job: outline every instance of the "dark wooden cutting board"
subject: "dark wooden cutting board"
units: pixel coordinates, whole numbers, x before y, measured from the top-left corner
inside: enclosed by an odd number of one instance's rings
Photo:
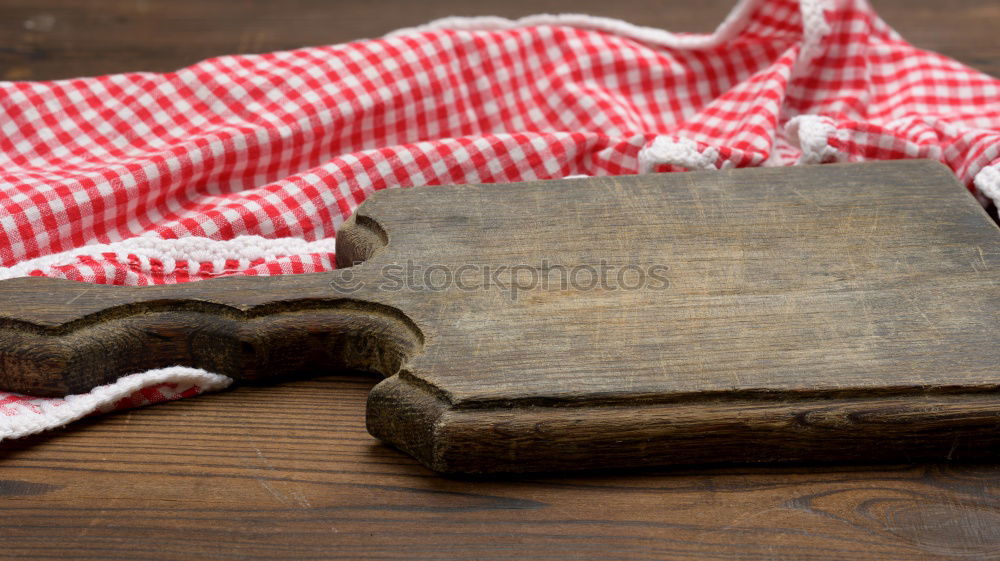
[[[297,276],[228,278],[176,286],[124,288],[33,278],[0,281],[0,388],[46,396],[80,392],[128,373],[174,364],[191,365],[249,381],[349,367],[387,375],[370,393],[367,416],[370,433],[410,453],[432,469],[448,472],[526,471],[699,462],[944,458],[957,447],[995,447],[1000,436],[1000,231],[944,166],[925,160],[583,179],[518,184],[420,188],[384,191],[373,194],[337,234],[338,271]]]

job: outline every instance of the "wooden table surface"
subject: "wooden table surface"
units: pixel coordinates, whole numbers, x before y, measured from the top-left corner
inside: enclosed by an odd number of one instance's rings
[[[374,441],[363,428],[364,398],[374,379],[340,374],[266,387],[251,387],[88,420],[46,435],[0,444],[0,559],[604,559],[870,560],[1000,559],[1000,465],[951,463],[938,465],[735,467],[460,480],[437,477],[407,457]],[[691,1],[632,0],[382,1],[136,1],[4,0],[0,3],[0,79],[50,79],[134,70],[166,71],[218,54],[265,51],[345,41],[451,14],[521,15],[536,12],[583,11],[676,30],[710,31],[732,4],[731,0]],[[1000,75],[999,4],[993,0],[878,0],[873,3],[886,20],[916,45],[942,52],[993,75]]]

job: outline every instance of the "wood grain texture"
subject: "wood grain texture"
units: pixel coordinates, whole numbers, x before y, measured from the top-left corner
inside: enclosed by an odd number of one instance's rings
[[[45,436],[0,444],[0,532],[4,559],[63,559],[470,559],[843,560],[1000,560],[1000,464],[920,464],[900,466],[699,469],[465,481],[438,478],[405,455],[373,443],[359,415],[373,380],[339,377],[249,388],[89,420]],[[613,2],[511,1],[361,2],[134,1],[6,0],[0,24],[0,76],[4,79],[49,79],[138,70],[171,70],[209,56],[339,42],[456,13],[493,13],[515,16],[542,11],[588,11],[676,30],[709,31],[733,3],[624,0]],[[1000,46],[995,39],[995,1],[961,0],[946,4],[936,0],[872,0],[884,19],[919,46],[936,50],[1000,76]]]
[[[395,309],[379,304],[335,297],[325,275],[262,278],[245,277],[182,285],[135,288],[88,284],[56,279],[26,277],[0,282],[0,388],[30,395],[55,396],[83,393],[133,372],[176,365],[202,368],[245,381],[277,380],[306,371],[356,369],[393,375],[406,359],[423,346],[423,335],[410,319]]]
[[[341,559],[569,560],[900,561],[954,560],[985,561],[1000,559],[1000,473],[995,466],[977,464],[710,468],[465,480],[443,478],[368,437],[359,414],[374,379],[345,376],[294,382],[273,387],[242,387],[233,391],[102,417],[36,438],[6,443],[0,450],[0,557],[6,560],[95,559],[217,560],[238,559],[326,560]]]
[[[843,458],[944,457],[955,452],[957,434],[974,443],[967,451],[993,447],[1000,424],[1000,331],[1000,232],[942,165],[913,161],[776,170],[772,169],[383,192],[368,199],[355,215],[381,225],[389,244],[351,272],[360,286],[351,297],[396,307],[413,320],[427,338],[423,350],[372,391],[367,414],[370,433],[409,452],[435,470],[447,472],[527,471],[714,461],[763,461]],[[384,292],[379,281],[385,270],[411,260],[457,273],[468,264],[507,270],[490,288],[428,290],[430,276],[412,290]],[[600,263],[618,267],[669,265],[669,286],[662,290],[594,285],[544,287],[539,279],[553,270]],[[514,298],[518,266],[531,273],[532,287]]]
[[[367,416],[369,431],[441,472],[535,471],[729,461],[938,458],[994,447],[1000,433],[1000,232],[943,165],[927,161],[889,162],[395,190],[375,192],[339,230],[337,271],[307,275],[229,278],[172,286],[126,288],[29,278],[0,283],[0,387],[31,393],[81,392],[131,372],[171,365],[199,367],[252,381],[310,371],[356,369],[390,376],[370,394]]]
[[[677,31],[708,32],[718,26],[736,0],[701,0],[695,4],[654,0],[619,0],[613,3],[599,0],[520,0],[461,2],[456,0],[371,0],[366,2],[313,0],[291,0],[278,3],[265,0],[235,0],[208,3],[197,0],[92,0],[84,3],[61,0],[3,0],[4,14],[0,21],[0,80],[43,80],[132,71],[171,71],[209,57],[239,53],[266,52],[380,36],[392,30],[451,15],[494,15],[516,17],[537,13],[586,13],[624,19],[637,24]],[[1000,6],[989,0],[950,0],[946,9],[936,0],[872,0],[873,8],[905,38],[919,47],[940,52],[994,76],[1000,76],[1000,45],[996,40],[995,25],[1000,15]]]

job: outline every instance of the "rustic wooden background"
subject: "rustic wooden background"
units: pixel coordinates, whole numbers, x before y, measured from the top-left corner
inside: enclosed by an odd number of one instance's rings
[[[443,479],[369,437],[363,427],[364,400],[373,379],[343,374],[269,387],[252,387],[89,420],[43,436],[0,444],[0,559],[559,559],[850,560],[1000,559],[1000,466],[975,464],[797,467],[736,467],[477,480]],[[444,15],[583,11],[676,30],[710,31],[733,1],[597,0],[441,0],[295,1],[1,0],[0,5],[0,80],[48,79],[136,70],[167,71],[213,55],[275,50],[368,37]],[[993,75],[1000,75],[1000,5],[994,0],[879,0],[872,2],[886,20],[916,45],[942,52]]]
[[[230,0],[209,2],[198,0],[1,0],[0,5],[0,80],[44,80],[129,71],[170,71],[208,57],[235,53],[272,51],[379,36],[392,30],[451,15],[495,15],[514,17],[535,13],[581,12],[625,19],[634,23],[679,31],[710,32],[730,10],[736,0],[475,0]],[[873,5],[883,18],[913,44],[948,55],[995,76],[1000,76],[1000,43],[997,39],[997,26],[1000,22],[1000,3],[992,0],[873,0]]]

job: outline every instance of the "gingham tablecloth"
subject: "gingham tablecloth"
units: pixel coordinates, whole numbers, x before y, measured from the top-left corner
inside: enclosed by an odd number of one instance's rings
[[[37,274],[97,283],[136,285],[185,282],[227,275],[264,275],[315,272],[334,268],[334,230],[374,190],[407,186],[522,181],[565,177],[925,157],[942,161],[982,200],[1000,200],[1000,82],[949,59],[909,45],[860,0],[744,0],[711,35],[678,34],[585,15],[538,15],[515,21],[497,18],[449,18],[373,40],[258,55],[222,56],[167,74],[133,73],[46,82],[0,82],[0,278]],[[228,386],[230,379],[196,369],[177,367],[130,375],[85,395],[50,400],[0,392],[0,440],[55,427],[90,413],[166,401]]]

